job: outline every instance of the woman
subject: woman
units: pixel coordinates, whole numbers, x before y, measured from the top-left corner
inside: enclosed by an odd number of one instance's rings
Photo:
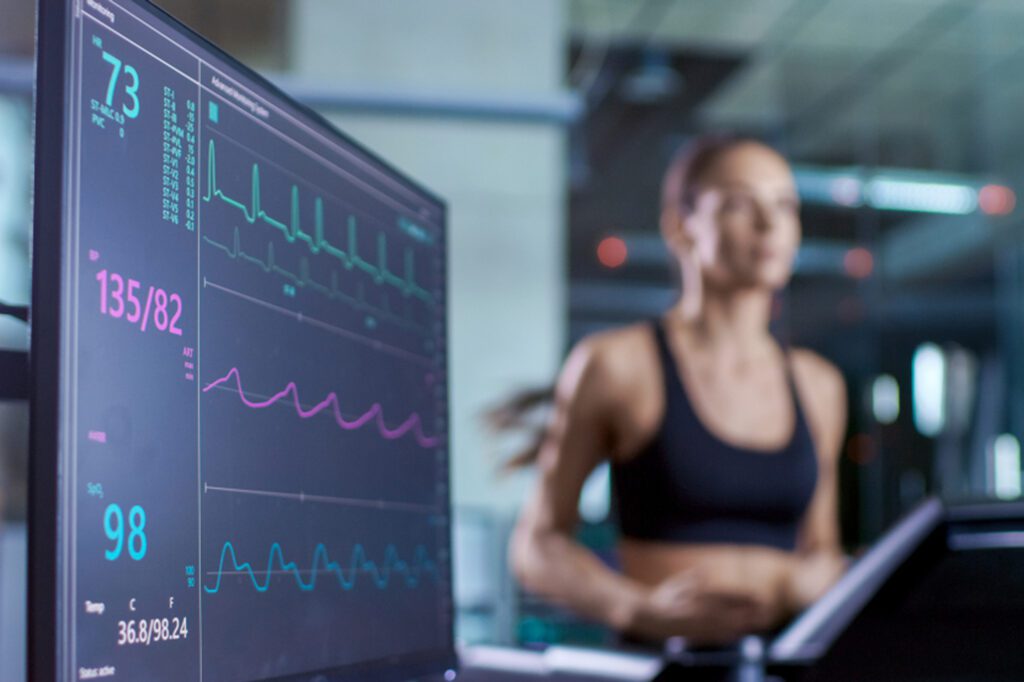
[[[836,471],[846,420],[846,390],[836,367],[810,351],[781,348],[768,331],[774,294],[788,283],[801,235],[798,196],[791,170],[783,157],[768,146],[748,138],[722,137],[701,139],[673,162],[663,182],[661,227],[663,237],[680,267],[684,295],[659,321],[618,329],[583,339],[569,356],[556,386],[554,415],[535,453],[540,475],[532,498],[524,508],[510,544],[512,569],[524,587],[634,636],[649,639],[683,636],[698,644],[726,643],[746,633],[770,630],[820,596],[844,569],[838,537]],[[611,462],[620,520],[622,574],[612,571],[573,539],[579,493],[590,471],[607,459]]]

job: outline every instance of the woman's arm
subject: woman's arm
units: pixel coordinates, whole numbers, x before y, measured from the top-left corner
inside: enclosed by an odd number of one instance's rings
[[[842,375],[831,363],[808,351],[796,351],[793,360],[799,388],[806,399],[801,402],[805,406],[818,457],[819,472],[817,485],[802,526],[797,549],[797,559],[788,582],[786,600],[793,613],[805,608],[822,595],[842,574],[846,565],[840,542],[838,515],[838,466],[847,426],[847,410],[846,387]]]
[[[628,628],[641,597],[640,586],[608,569],[597,557],[574,540],[579,495],[587,477],[599,463],[610,456],[613,434],[607,397],[613,381],[605,347],[597,340],[584,340],[568,357],[556,387],[554,412],[538,457],[538,480],[532,496],[521,513],[510,544],[511,567],[524,588],[562,603],[580,613],[623,630]]]

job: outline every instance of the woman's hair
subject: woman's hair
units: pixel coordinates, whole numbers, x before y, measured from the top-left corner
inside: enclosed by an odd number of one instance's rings
[[[518,431],[528,433],[527,445],[504,460],[501,467],[506,471],[514,471],[534,464],[538,457],[546,432],[544,424],[554,400],[555,391],[553,385],[518,391],[501,403],[485,412],[484,419],[492,431],[499,433]]]
[[[663,177],[661,189],[661,207],[663,211],[672,208],[684,212],[688,212],[694,209],[702,180],[716,160],[729,151],[745,144],[754,144],[771,147],[763,141],[753,136],[733,133],[711,133],[696,137],[681,148],[673,157]]]
[[[698,136],[682,147],[673,157],[663,177],[661,189],[661,211],[672,208],[684,212],[690,212],[694,207],[702,179],[716,160],[735,147],[750,143],[764,145],[764,142],[752,136],[729,133],[712,133]],[[502,468],[508,472],[535,464],[546,435],[545,420],[537,420],[537,415],[545,416],[554,401],[555,391],[553,386],[523,390],[513,394],[503,402],[485,412],[484,420],[492,430],[499,433],[530,430],[528,445],[504,460]]]

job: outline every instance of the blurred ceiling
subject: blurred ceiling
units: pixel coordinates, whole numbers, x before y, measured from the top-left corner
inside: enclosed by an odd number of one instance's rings
[[[1014,0],[756,0],[674,1],[570,0],[572,85],[585,91],[590,110],[573,144],[571,211],[571,269],[578,334],[608,322],[650,314],[672,296],[666,256],[657,257],[658,180],[673,151],[694,133],[721,128],[759,135],[776,144],[795,164],[831,167],[882,167],[962,174],[982,182],[995,179],[1015,187],[1024,179],[1024,136],[1018,135],[1016,114],[1024,104],[1024,84],[1015,76],[1024,65],[1024,2]],[[916,285],[950,287],[962,296],[978,290],[990,298],[1000,232],[980,215],[958,218],[807,205],[804,214],[806,245],[867,246],[886,261],[879,269],[909,292]],[[837,330],[835,301],[865,295],[865,286],[843,275],[841,257],[832,272],[801,272],[793,286],[794,304],[809,308],[831,301],[824,326]],[[623,234],[638,255],[617,271],[597,264],[595,246],[607,234]],[[592,304],[611,285],[643,287],[660,295],[625,295],[599,313]],[[938,320],[964,319],[939,310]]]
[[[907,138],[946,137],[966,112],[956,104],[985,78],[996,80],[1012,75],[1024,61],[1024,43],[1019,39],[1024,22],[1024,2],[1016,0],[717,0],[713,2],[677,0],[571,0],[571,37],[574,44],[635,48],[662,52],[739,58],[743,65],[699,106],[698,116],[709,125],[784,129],[792,153],[814,160],[858,156],[857,131],[867,125],[901,141],[898,147],[908,147]],[[928,167],[962,169],[973,161],[934,153],[935,149],[950,149],[926,139],[917,145],[934,152]],[[1014,102],[1024,96],[1024,85],[1011,86]]]

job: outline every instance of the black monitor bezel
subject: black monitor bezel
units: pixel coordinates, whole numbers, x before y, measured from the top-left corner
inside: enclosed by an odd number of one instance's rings
[[[35,113],[35,147],[32,248],[32,286],[30,320],[30,461],[29,465],[27,671],[30,682],[56,682],[59,657],[57,653],[57,580],[59,417],[61,336],[60,332],[64,194],[63,179],[63,156],[66,100],[67,4],[40,0],[37,5]],[[54,248],[40,248],[43,243],[49,243]]]
[[[59,666],[66,659],[57,649],[62,643],[57,629],[60,617],[58,560],[60,480],[60,414],[64,256],[64,210],[67,203],[64,168],[68,115],[68,55],[70,20],[77,0],[38,0],[37,5],[35,109],[35,148],[32,249],[32,300],[30,322],[30,411],[28,635],[27,666],[29,682],[56,682],[61,679]],[[343,145],[347,145],[438,206],[441,216],[440,248],[447,249],[447,202],[336,128],[320,114],[290,97],[281,89],[148,0],[116,0],[147,11],[196,42],[199,46],[263,88],[285,107]],[[450,630],[446,648],[327,670],[312,671],[283,679],[396,679],[408,679],[458,668],[454,639],[454,602],[451,594],[447,602]],[[450,485],[445,487],[445,508],[451,508]],[[447,288],[448,263],[445,257],[442,278]],[[444,582],[452,586],[450,560]],[[447,349],[447,328],[445,324],[443,348]]]

